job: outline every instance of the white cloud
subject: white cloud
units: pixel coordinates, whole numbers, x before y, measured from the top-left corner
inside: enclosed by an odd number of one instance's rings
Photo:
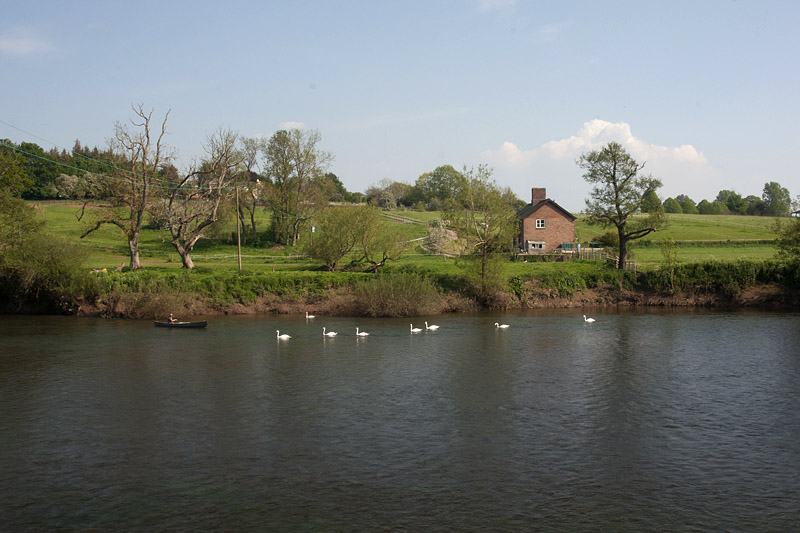
[[[668,162],[704,166],[708,165],[705,156],[693,146],[686,144],[675,147],[662,146],[647,142],[634,136],[629,125],[625,122],[611,123],[597,118],[584,124],[577,134],[566,138],[547,142],[537,148],[526,150],[521,149],[515,144],[509,141],[504,142],[498,149],[485,151],[481,155],[490,162],[499,166],[517,167],[530,165],[537,159],[546,158],[560,160],[566,159],[575,160],[583,153],[601,148],[611,142],[619,142],[639,162],[651,161]]]
[[[549,196],[568,209],[580,210],[589,187],[581,178],[582,170],[574,163],[581,154],[601,148],[611,142],[619,142],[640,163],[646,163],[645,172],[661,180],[665,186],[658,193],[664,197],[680,194],[687,194],[693,198],[713,198],[723,185],[718,172],[714,170],[703,153],[692,145],[663,146],[638,138],[632,133],[630,125],[624,122],[613,123],[598,119],[585,122],[576,134],[566,138],[549,141],[537,147],[526,149],[510,141],[503,142],[498,148],[481,152],[481,158],[496,168],[496,177],[510,186],[525,200],[529,197],[530,187],[547,187]]]
[[[7,34],[0,35],[0,53],[13,56],[27,56],[45,53],[53,50],[53,46],[48,42],[38,37],[31,35],[27,32],[22,30],[17,30]]]
[[[296,121],[288,121],[282,122],[279,126],[279,130],[305,129],[305,123]]]

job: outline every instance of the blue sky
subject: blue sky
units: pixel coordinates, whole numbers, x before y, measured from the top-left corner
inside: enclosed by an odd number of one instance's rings
[[[351,191],[361,191],[385,178],[410,183],[443,163],[459,168],[486,163],[493,167],[495,180],[529,201],[531,187],[546,187],[550,197],[571,211],[582,210],[589,188],[574,160],[582,153],[617,140],[662,183],[661,197],[687,194],[695,200],[713,199],[721,188],[760,196],[766,181],[778,181],[796,197],[800,192],[797,160],[800,118],[800,2],[727,0],[677,1],[530,2],[521,0],[329,1],[259,2],[153,1],[27,1],[5,5],[0,22],[0,137],[70,149],[76,139],[89,146],[105,146],[115,123],[132,119],[131,104],[141,103],[159,118],[170,109],[167,142],[178,151],[180,167],[201,156],[204,139],[222,125],[247,136],[269,136],[282,127],[319,129],[323,149],[335,155],[331,168]]]

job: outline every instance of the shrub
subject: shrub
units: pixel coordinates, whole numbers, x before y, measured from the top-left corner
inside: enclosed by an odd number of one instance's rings
[[[412,273],[397,273],[380,275],[371,279],[357,283],[353,290],[356,298],[355,311],[357,315],[375,317],[381,316],[388,317],[417,316],[435,314],[441,312],[446,302],[430,278]]]
[[[83,269],[86,253],[84,249],[47,234],[38,232],[29,236],[15,248],[4,250],[0,257],[0,299],[3,311],[20,312],[64,313],[72,311],[77,300],[82,297],[92,298],[97,291],[97,286]]]

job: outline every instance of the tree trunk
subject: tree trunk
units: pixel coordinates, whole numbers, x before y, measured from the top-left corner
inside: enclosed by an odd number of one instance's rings
[[[139,256],[138,241],[138,234],[133,237],[128,239],[130,258],[130,270],[136,270],[141,267],[140,262]]]
[[[182,263],[184,269],[190,270],[194,268],[194,264],[192,260],[189,252],[185,252],[185,253],[181,255]]]
[[[618,232],[619,238],[619,255],[617,268],[624,270],[627,257],[627,238],[624,233],[624,231],[621,227]]]
[[[255,207],[250,213],[250,217],[252,228],[252,241],[253,243],[257,243],[257,235],[255,217]]]
[[[194,269],[194,264],[191,258],[191,254],[192,246],[188,246],[184,247],[180,242],[179,238],[175,238],[172,242],[173,245],[181,258],[183,268],[190,270]]]
[[[241,240],[241,244],[247,245],[247,226],[243,209],[239,207],[238,212],[238,220],[240,236]]]

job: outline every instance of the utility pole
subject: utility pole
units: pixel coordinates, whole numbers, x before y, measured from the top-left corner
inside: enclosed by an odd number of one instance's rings
[[[235,182],[236,210],[237,241],[238,270],[240,273],[242,269],[241,250],[240,222],[241,224],[240,213],[239,201],[238,184],[238,178]]]

